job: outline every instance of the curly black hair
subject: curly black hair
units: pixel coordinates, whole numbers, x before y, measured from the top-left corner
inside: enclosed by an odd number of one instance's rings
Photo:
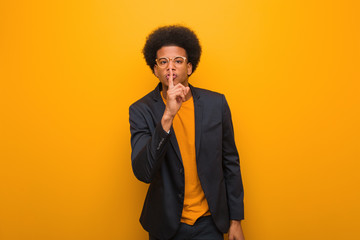
[[[156,63],[155,59],[157,58],[157,51],[164,46],[177,46],[185,49],[187,56],[188,60],[192,65],[192,72],[195,71],[200,60],[201,52],[201,47],[198,39],[196,35],[193,31],[186,27],[179,25],[170,25],[157,28],[147,37],[145,45],[142,51],[147,64],[151,69],[154,73],[154,67]]]

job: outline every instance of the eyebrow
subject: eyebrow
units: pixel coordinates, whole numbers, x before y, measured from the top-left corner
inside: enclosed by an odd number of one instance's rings
[[[161,56],[163,57],[158,57],[158,59],[165,58],[173,59],[174,58],[179,57],[183,57],[187,58],[184,56],[177,55],[172,57]]]

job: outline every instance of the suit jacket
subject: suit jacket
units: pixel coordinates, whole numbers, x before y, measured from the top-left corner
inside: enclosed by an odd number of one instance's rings
[[[161,83],[154,90],[133,104],[129,107],[132,152],[131,156],[133,172],[139,180],[150,184],[141,214],[140,221],[144,229],[154,236],[160,239],[169,239],[174,235],[179,225],[183,207],[184,193],[184,174],[180,151],[175,134],[172,127],[169,134],[162,129],[161,119],[165,109],[165,105],[160,95]],[[244,218],[243,194],[243,186],[241,176],[238,153],[235,144],[230,110],[224,95],[210,91],[190,86],[194,100],[195,120],[195,139],[197,170],[201,185],[205,194],[212,217],[218,229],[225,234],[228,230],[230,220],[240,220]]]

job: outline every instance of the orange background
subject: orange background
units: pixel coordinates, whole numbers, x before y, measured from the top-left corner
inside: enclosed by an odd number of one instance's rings
[[[146,36],[155,28],[161,25],[177,23],[184,24],[195,30],[202,44],[203,54],[199,67],[189,81],[194,85],[224,93],[232,110],[236,141],[240,155],[245,191],[245,220],[242,224],[247,240],[277,240],[360,239],[360,193],[359,189],[360,123],[360,34],[359,1],[260,0],[244,1],[72,1],[19,1],[0,1],[0,151],[0,240],[84,240],[147,239],[147,234],[142,229],[138,221],[147,186],[134,178],[130,162],[130,136],[128,118],[128,106],[155,87],[157,80],[145,64],[141,52]]]

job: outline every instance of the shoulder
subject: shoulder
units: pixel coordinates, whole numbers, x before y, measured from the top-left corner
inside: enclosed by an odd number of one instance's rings
[[[217,104],[217,103],[221,105],[226,101],[225,98],[224,94],[214,91],[206,89],[194,87],[192,87],[194,94],[194,99],[199,99],[200,101],[209,105]]]
[[[220,99],[224,98],[224,95],[221,93],[206,89],[195,87],[192,86],[192,88],[197,96],[201,98],[214,99]]]
[[[225,113],[230,111],[229,106],[224,94],[217,92],[205,89],[193,87],[196,97],[194,97],[194,101],[197,101],[201,103],[204,108],[204,111],[208,113],[217,112],[221,112]]]
[[[153,98],[152,96],[154,95],[153,91],[150,92],[141,98],[134,102],[130,105],[130,108],[138,106],[140,107],[141,106],[150,104]]]
[[[140,110],[142,109],[146,109],[152,105],[156,101],[161,100],[161,97],[157,89],[155,89],[136,101],[131,104],[129,108],[130,110],[132,109],[136,109]],[[158,95],[160,96],[157,96]]]

